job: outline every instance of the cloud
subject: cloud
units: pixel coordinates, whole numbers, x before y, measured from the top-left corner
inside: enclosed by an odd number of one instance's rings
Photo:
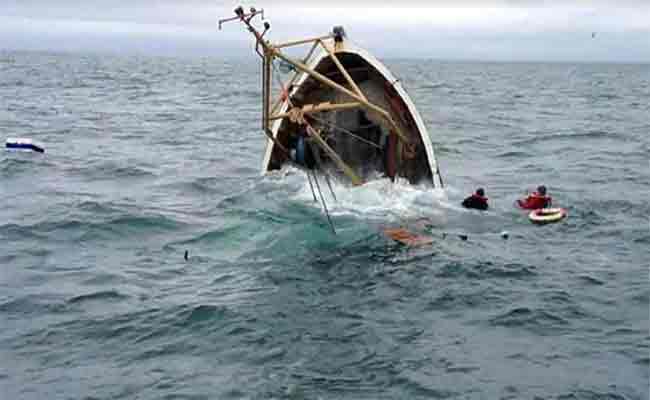
[[[624,61],[650,61],[650,47],[647,39],[650,35],[650,2],[632,0],[612,2],[602,0],[565,2],[560,0],[424,1],[404,1],[396,8],[394,2],[328,0],[327,5],[283,0],[261,1],[254,4],[265,10],[272,23],[271,38],[278,41],[328,32],[333,25],[344,25],[352,39],[383,56],[411,56],[435,58],[483,58],[503,60],[539,59],[558,60],[566,59]],[[130,51],[128,38],[133,38],[137,51],[146,50],[148,40],[152,49],[173,48],[179,52],[196,52],[228,49],[230,55],[239,48],[241,55],[250,50],[251,36],[235,24],[225,26],[223,31],[217,31],[217,19],[230,16],[238,2],[206,0],[132,0],[128,1],[88,0],[82,2],[70,0],[47,1],[43,0],[4,0],[0,12],[0,47],[34,46],[58,48],[61,38],[78,41],[81,51],[84,45],[93,46],[92,37],[99,41],[120,40],[122,51]],[[591,32],[597,32],[598,36],[592,41]]]

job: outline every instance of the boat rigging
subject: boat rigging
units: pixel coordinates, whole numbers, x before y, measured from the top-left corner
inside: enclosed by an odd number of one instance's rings
[[[237,21],[242,22],[255,38],[255,51],[262,61],[262,129],[268,141],[262,168],[263,173],[281,168],[286,164],[295,165],[307,172],[314,197],[312,177],[320,193],[316,170],[323,174],[329,184],[330,175],[355,186],[377,178],[403,179],[412,184],[427,183],[436,189],[444,186],[426,126],[400,81],[394,77],[387,67],[366,51],[355,46],[347,37],[343,27],[335,27],[330,34],[281,43],[273,43],[265,37],[272,26],[264,17],[264,11],[252,8],[247,12],[240,6],[234,10],[235,16],[218,21],[220,30],[226,22]],[[311,45],[302,60],[285,54],[287,48]],[[280,89],[275,97],[271,91],[274,78]],[[286,82],[282,81],[281,72],[293,74]],[[263,26],[258,29],[254,23],[258,16]],[[321,192],[322,207],[327,211]]]

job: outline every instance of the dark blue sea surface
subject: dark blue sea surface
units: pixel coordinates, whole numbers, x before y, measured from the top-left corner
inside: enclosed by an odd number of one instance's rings
[[[0,137],[30,137],[44,145],[46,154],[5,152],[0,155],[0,399],[648,399],[650,358],[649,318],[650,65],[455,63],[414,60],[385,61],[406,86],[429,128],[447,187],[444,191],[379,181],[355,189],[335,182],[336,201],[324,192],[338,235],[333,235],[301,172],[289,169],[264,177],[260,175],[264,141],[260,128],[259,66],[256,60],[193,59],[8,52],[0,53]],[[512,202],[537,185],[545,183],[557,206],[567,207],[569,218],[557,224],[534,226]],[[405,226],[435,236],[431,246],[407,249],[384,238],[383,228]],[[464,210],[458,203],[479,185],[485,187],[492,208],[486,213]]]

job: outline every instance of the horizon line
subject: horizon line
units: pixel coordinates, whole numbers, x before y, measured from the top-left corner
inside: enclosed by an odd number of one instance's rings
[[[0,47],[0,53],[37,53],[51,55],[76,55],[99,56],[128,57],[142,57],[176,59],[189,59],[206,58],[241,61],[256,58],[255,54],[245,54],[241,53],[231,54],[225,57],[212,54],[201,55],[195,52],[181,52],[173,54],[152,51],[152,52],[133,50],[121,52],[105,49],[92,50],[86,49],[30,49],[22,48]],[[436,58],[435,56],[430,57],[418,55],[406,56],[396,56],[374,55],[379,59],[391,61],[425,61],[443,63],[483,63],[506,64],[589,64],[612,65],[650,65],[650,60],[596,60],[549,59],[545,60],[530,58],[511,59],[495,58],[447,57]]]

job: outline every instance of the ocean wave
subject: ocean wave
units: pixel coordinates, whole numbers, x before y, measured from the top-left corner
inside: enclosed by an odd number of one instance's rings
[[[156,176],[154,173],[142,167],[131,165],[126,165],[113,161],[102,161],[98,163],[87,164],[83,166],[67,167],[66,171],[73,174],[77,174],[96,180],[115,180],[133,178],[151,178]]]
[[[80,295],[75,296],[66,301],[70,304],[79,304],[88,302],[92,301],[105,302],[110,302],[124,300],[130,297],[115,290],[107,290],[105,291],[101,291]]]
[[[533,156],[532,153],[531,153],[524,151],[513,150],[504,152],[498,154],[497,157],[502,158],[511,159],[518,159],[529,158]]]
[[[79,80],[75,80],[71,82],[66,82],[61,85],[59,84],[53,84],[52,87],[59,87],[63,89],[69,90],[82,89],[94,88],[95,87],[94,83],[85,81],[86,80]]]
[[[392,385],[400,385],[405,391],[405,397],[410,398],[417,398],[442,399],[458,397],[461,393],[447,389],[442,388],[432,382],[429,376],[420,372],[407,370],[399,372],[401,373],[392,380]]]
[[[8,224],[0,225],[0,235],[1,235],[8,240],[12,241],[29,240],[39,240],[44,238],[30,226],[25,226],[12,223]]]
[[[15,153],[9,154],[0,160],[0,177],[7,178],[12,178],[25,173],[40,171],[44,168],[54,167],[54,164],[48,161],[42,154],[36,153],[28,153]]]
[[[145,216],[133,215],[126,215],[120,217],[114,218],[103,224],[105,225],[109,225],[113,227],[125,227],[130,229],[141,230],[148,232],[154,232],[160,230],[175,230],[184,225],[185,224],[165,215],[149,215]]]
[[[459,261],[454,261],[443,266],[436,272],[436,276],[443,278],[457,278],[462,277],[474,279],[501,278],[529,279],[538,275],[536,266],[525,265],[516,263],[508,263],[501,265],[496,265],[491,262],[486,262],[475,264],[471,264]]]
[[[630,198],[608,199],[600,199],[596,198],[590,200],[585,207],[581,207],[577,212],[582,214],[583,218],[591,222],[589,217],[597,217],[596,219],[603,218],[611,222],[618,220],[623,216],[630,217],[641,220],[648,216],[648,212],[650,211],[650,207],[639,199]]]
[[[33,330],[26,334],[12,340],[25,346],[51,346],[51,343],[60,343],[72,340],[96,340],[119,343],[124,347],[135,346],[141,349],[144,344],[156,345],[189,333],[195,333],[199,330],[210,331],[226,326],[237,315],[229,311],[224,307],[205,305],[180,305],[166,308],[152,308],[131,312],[111,314],[81,319],[70,319],[66,322],[56,323],[45,328]],[[118,300],[122,300],[124,295],[119,294],[117,298],[109,291],[88,297],[82,296],[70,305],[76,305],[89,301],[112,302]],[[57,306],[67,312],[66,305],[62,305]]]
[[[295,385],[287,389],[287,395],[291,397],[300,396],[300,391],[299,387],[308,387],[310,390],[315,391],[321,388],[334,391],[347,390],[358,390],[362,382],[360,377],[345,375],[344,371],[323,371],[293,370],[291,374],[292,379],[300,382],[300,386]]]
[[[427,303],[427,310],[449,310],[470,308],[491,307],[503,302],[504,296],[497,294],[494,290],[485,288],[475,292],[457,291],[449,289],[445,289],[442,293],[438,295]]]
[[[90,215],[111,215],[120,212],[119,208],[115,204],[111,202],[104,202],[88,200],[84,200],[79,202],[74,205],[74,210],[81,211]]]
[[[614,100],[621,99],[621,96],[615,94],[609,93],[603,93],[591,97],[594,99],[601,100]]]
[[[522,306],[513,308],[506,312],[496,316],[490,319],[490,323],[496,326],[500,326],[514,328],[521,328],[531,330],[538,334],[556,334],[565,331],[570,324],[569,321],[556,313],[544,309],[532,308]]]
[[[443,88],[449,88],[451,87],[448,83],[444,82],[434,82],[430,83],[425,83],[416,88],[413,89],[415,90],[422,89],[427,90]]]
[[[250,100],[257,99],[260,95],[259,91],[255,89],[233,89],[229,90],[226,90],[221,93],[218,103],[223,104],[225,103],[230,105],[231,99],[236,99],[239,101],[245,101]]]
[[[42,296],[37,296],[27,295],[0,303],[0,313],[40,316],[52,313],[56,314],[65,312],[66,310],[65,304],[58,299],[51,296],[46,297]]]
[[[167,245],[169,246],[186,245],[209,244],[213,243],[220,242],[230,235],[237,235],[240,233],[242,224],[236,224],[216,230],[212,230],[208,232],[203,233],[197,236],[177,242],[172,242]]]
[[[57,221],[47,221],[29,225],[7,224],[0,226],[0,234],[16,240],[23,239],[41,240],[46,238],[54,242],[83,240],[104,239],[111,238],[115,239],[144,234],[151,235],[162,232],[177,230],[185,224],[174,219],[161,215],[142,216],[136,215],[123,215],[104,220],[92,221],[85,219],[69,219]]]
[[[631,398],[628,393],[624,392],[608,391],[603,391],[584,389],[578,389],[560,394],[554,397],[558,400],[623,400],[627,400]]]
[[[626,139],[620,135],[616,134],[617,133],[601,130],[589,130],[587,131],[562,132],[558,133],[533,133],[533,137],[517,140],[513,142],[513,145],[518,146],[528,145],[540,143],[548,143],[560,141],[569,141],[595,139],[613,139],[619,141],[625,141]]]
[[[601,286],[605,284],[606,282],[593,276],[585,274],[578,276],[578,279],[585,284],[590,285]]]
[[[197,178],[190,181],[186,181],[175,183],[168,186],[170,187],[179,189],[184,193],[211,194],[223,193],[223,186],[220,184],[224,183],[225,178],[207,177],[203,177],[201,178]]]
[[[181,313],[180,317],[182,318],[184,327],[190,327],[198,325],[204,325],[224,318],[227,312],[227,308],[222,306],[206,305],[201,304]]]
[[[441,144],[437,144],[435,147],[434,151],[435,151],[437,157],[440,157],[441,155],[452,154],[462,154],[460,150],[459,150],[455,147]]]
[[[629,295],[628,299],[641,305],[646,305],[650,304],[650,290],[646,288],[642,290],[641,290],[636,293]]]

